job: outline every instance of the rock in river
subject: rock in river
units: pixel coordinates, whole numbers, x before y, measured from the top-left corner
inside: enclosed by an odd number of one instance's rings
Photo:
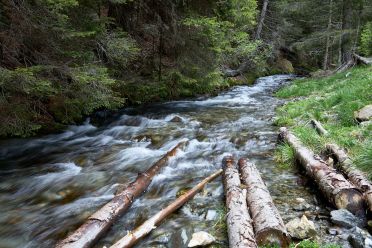
[[[348,211],[349,210],[344,209],[341,209],[337,210],[331,211],[331,219],[334,224],[348,228],[350,228],[358,226],[362,227],[363,225],[363,221],[358,218]]]
[[[296,218],[292,220],[286,224],[286,228],[289,233],[293,238],[300,239],[304,239],[308,238],[315,237],[317,233],[315,227],[314,223],[311,221],[310,222],[304,214],[301,218]]]
[[[190,247],[205,246],[211,244],[216,240],[213,236],[206,232],[202,231],[198,232],[193,234],[191,239],[188,245],[188,247]]]
[[[348,239],[353,248],[372,248],[372,237],[368,232],[357,227],[355,227],[351,229],[351,233]]]

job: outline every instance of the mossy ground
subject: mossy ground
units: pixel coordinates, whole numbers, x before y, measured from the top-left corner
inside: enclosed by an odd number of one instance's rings
[[[302,142],[316,153],[320,153],[324,148],[325,144],[330,143],[335,143],[346,149],[356,165],[372,178],[372,124],[363,126],[358,124],[354,118],[354,112],[367,105],[372,103],[372,67],[358,67],[345,72],[322,78],[299,79],[295,81],[290,85],[279,90],[276,94],[277,97],[288,99],[292,101],[277,109],[277,114],[276,125],[289,127]],[[276,154],[277,161],[283,165],[289,165],[293,160],[293,153],[290,147],[283,145],[278,147]],[[320,137],[310,125],[310,120],[314,118],[321,122],[325,128],[330,134],[326,137]]]

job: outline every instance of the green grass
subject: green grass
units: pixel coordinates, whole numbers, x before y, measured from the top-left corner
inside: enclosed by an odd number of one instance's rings
[[[277,109],[277,114],[276,125],[289,127],[300,139],[304,144],[318,153],[323,149],[326,143],[335,143],[346,149],[357,166],[368,173],[371,178],[372,174],[372,125],[362,127],[354,120],[354,112],[367,105],[372,103],[372,67],[358,67],[343,73],[336,74],[332,76],[324,78],[320,78],[300,79],[295,81],[290,85],[280,90],[275,94],[278,97],[292,100],[285,105]],[[321,137],[314,131],[309,123],[312,118],[319,120],[330,134],[328,137]],[[283,155],[288,155],[288,148],[284,146],[279,146],[277,153],[277,159],[280,163],[288,163],[288,159],[283,159]]]

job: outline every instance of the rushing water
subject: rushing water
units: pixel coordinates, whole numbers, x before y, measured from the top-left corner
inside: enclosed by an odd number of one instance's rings
[[[67,131],[61,134],[26,140],[10,140],[1,142],[0,156],[0,247],[50,247],[72,230],[76,228],[99,207],[114,197],[115,192],[124,185],[135,179],[138,173],[146,169],[166,152],[182,140],[188,140],[188,144],[154,179],[147,192],[133,204],[130,210],[117,221],[107,235],[98,243],[96,247],[108,246],[173,200],[181,189],[191,187],[219,168],[223,157],[228,154],[233,154],[236,158],[244,156],[255,162],[270,190],[274,200],[285,222],[304,214],[304,210],[296,210],[296,198],[302,197],[311,205],[306,214],[315,222],[321,240],[341,243],[337,237],[327,234],[329,209],[319,202],[324,200],[315,197],[311,187],[303,183],[304,179],[294,170],[286,170],[278,168],[273,159],[273,151],[276,145],[277,129],[272,124],[276,107],[284,102],[272,96],[273,91],[292,78],[288,74],[260,78],[253,87],[246,86],[236,87],[216,97],[201,100],[172,102],[145,107],[125,110],[97,128],[88,122],[83,125],[70,127]],[[220,178],[210,184],[189,203],[168,219],[148,237],[139,243],[138,247],[185,247],[193,232],[202,230],[215,234],[221,247],[227,247],[227,238],[218,220],[223,208],[223,186]]]

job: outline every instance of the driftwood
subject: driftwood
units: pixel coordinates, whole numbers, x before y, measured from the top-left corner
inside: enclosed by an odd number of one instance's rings
[[[253,248],[257,247],[253,228],[252,224],[252,220],[249,214],[247,204],[246,198],[247,190],[242,188],[238,170],[234,161],[232,157],[227,157],[223,159],[224,177],[224,184],[226,201],[227,213],[227,225],[229,241],[229,248]]]
[[[243,184],[247,187],[247,201],[253,221],[256,241],[259,246],[264,245],[278,245],[281,247],[289,247],[290,239],[287,233],[285,226],[265,184],[261,177],[259,172],[253,163],[249,163],[246,159],[240,159],[238,163],[241,174]]]
[[[192,199],[198,192],[202,190],[207,183],[213,180],[217,177],[222,173],[222,169],[218,170],[218,171],[206,178],[190,190],[183,195],[178,198],[164,209],[160,211],[155,215],[146,221],[132,232],[129,232],[128,234],[111,246],[111,248],[125,248],[132,247],[136,243],[142,238],[148,234],[163,220],[178,209],[188,201]]]
[[[325,146],[329,155],[333,157],[337,163],[336,162],[336,166],[348,179],[348,180],[361,190],[364,194],[365,200],[369,208],[369,210],[372,214],[372,186],[371,184],[363,172],[354,167],[351,160],[345,152],[341,148],[334,144],[329,144]]]
[[[143,173],[139,174],[135,181],[131,183],[120,193],[116,195],[113,199],[92,215],[88,219],[84,224],[66,238],[58,243],[56,247],[59,248],[83,248],[92,246],[99,238],[103,233],[107,231],[116,219],[121,215],[132,205],[133,201],[145,191],[151,182],[153,177],[165,166],[170,158],[176,154],[177,150],[183,146],[185,142],[181,142],[171,150],[168,152],[159,160],[147,170]]]
[[[300,163],[307,173],[315,182],[317,184],[324,195],[337,209],[346,209],[356,215],[364,217],[365,213],[363,197],[360,191],[348,181],[346,180],[344,176],[333,169],[327,166],[327,164],[306,147],[291,133],[285,128],[280,128],[280,138],[290,144],[295,151],[296,160]]]
[[[312,118],[311,123],[315,129],[318,133],[319,135],[323,136],[327,136],[329,134],[327,130],[325,129],[324,128],[321,123],[314,119],[313,120]]]

